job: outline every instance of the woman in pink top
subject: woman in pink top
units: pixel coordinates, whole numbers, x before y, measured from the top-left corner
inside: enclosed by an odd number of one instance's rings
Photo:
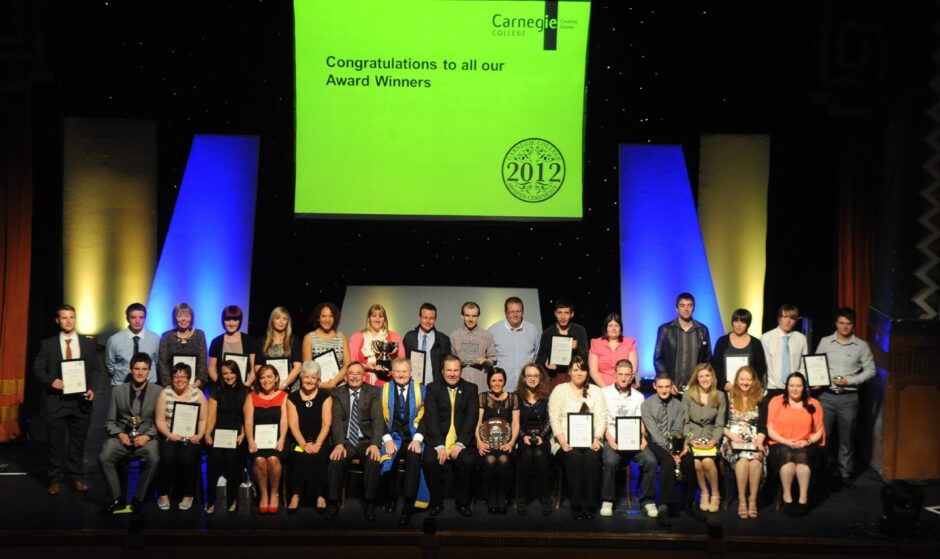
[[[378,356],[372,346],[372,341],[382,341],[397,342],[397,349],[388,356],[393,361],[396,357],[405,355],[404,345],[401,336],[389,329],[386,309],[381,304],[374,304],[368,309],[366,324],[363,329],[351,335],[349,343],[351,358],[363,364],[366,370],[365,382],[378,386],[383,385],[389,378],[389,370],[377,362]]]
[[[628,359],[634,367],[634,371],[638,371],[638,361],[635,338],[623,337],[623,326],[619,313],[610,313],[605,319],[605,334],[600,337],[591,340],[589,356],[588,360],[590,376],[594,383],[602,388],[614,383],[616,362],[622,359]]]
[[[823,410],[819,401],[810,397],[803,375],[797,371],[788,376],[786,384],[786,393],[772,398],[768,405],[767,429],[770,440],[770,463],[778,469],[782,487],[782,497],[785,504],[785,512],[791,515],[801,516],[807,512],[808,490],[811,477],[811,469],[816,462],[819,449],[825,445],[825,433],[823,421]],[[793,504],[792,493],[792,483],[795,476],[800,490],[798,502]]]

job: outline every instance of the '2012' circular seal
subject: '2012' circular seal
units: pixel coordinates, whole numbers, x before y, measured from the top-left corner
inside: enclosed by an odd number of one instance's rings
[[[528,138],[518,142],[509,149],[504,158],[502,165],[502,179],[508,191],[515,197],[522,201],[535,203],[547,200],[557,193],[564,183],[566,169],[564,159],[559,149],[549,141],[538,138]]]

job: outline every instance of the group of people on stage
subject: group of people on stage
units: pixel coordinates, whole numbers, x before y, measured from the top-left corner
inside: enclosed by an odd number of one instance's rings
[[[685,292],[676,298],[677,318],[659,327],[656,341],[654,395],[646,399],[637,387],[637,341],[625,336],[619,314],[606,316],[601,336],[590,341],[567,301],[555,302],[555,323],[540,333],[524,317],[523,301],[513,296],[504,303],[505,318],[487,329],[479,328],[480,305],[469,301],[461,307],[463,326],[448,336],[435,328],[437,309],[428,302],[419,307],[419,325],[402,337],[391,330],[384,306],[371,305],[363,328],[349,337],[338,329],[341,311],[331,303],[318,304],[311,318],[317,328],[300,338],[293,333],[290,314],[281,306],[272,311],[263,340],[241,332],[243,313],[236,305],[224,308],[221,319],[225,332],[207,344],[191,307],[182,302],[173,308],[173,329],[159,336],[145,329],[146,308],[137,302],[126,309],[128,327],[108,339],[106,365],[111,380],[106,440],[99,459],[111,498],[103,510],[111,513],[127,507],[121,466],[131,457],[141,462],[141,476],[130,507],[138,512],[154,487],[160,510],[191,508],[197,492],[202,451],[207,453],[205,513],[215,513],[219,476],[225,477],[225,508],[231,512],[249,459],[261,514],[277,513],[283,503],[290,514],[309,502],[330,519],[338,513],[350,467],[357,464],[363,473],[363,515],[373,521],[377,505],[394,514],[401,499],[400,524],[407,527],[417,508],[436,516],[443,508],[443,473],[453,470],[456,512],[470,517],[476,472],[481,472],[488,512],[501,515],[513,501],[520,516],[537,500],[543,514],[551,514],[550,482],[553,459],[563,466],[574,519],[610,516],[617,501],[617,473],[634,460],[639,467],[640,507],[664,526],[685,507],[696,516],[720,510],[719,470],[723,462],[735,473],[740,519],[758,516],[757,493],[769,470],[779,477],[786,512],[797,515],[807,511],[809,482],[828,433],[839,436],[837,471],[846,486],[853,482],[853,427],[858,410],[858,388],[876,372],[868,344],[854,336],[855,314],[848,308],[838,310],[835,333],[820,340],[816,353],[827,355],[831,385],[808,387],[802,368],[808,342],[796,328],[798,309],[786,304],[778,312],[778,327],[757,339],[747,333],[752,314],[742,308],[734,311],[730,332],[718,340],[713,351],[707,327],[693,319],[694,297]],[[44,412],[49,428],[48,494],[58,494],[67,479],[76,491],[87,491],[81,467],[98,369],[94,342],[75,333],[75,309],[65,304],[56,311],[59,334],[43,341],[33,369],[45,388]],[[681,506],[676,484],[686,484]],[[287,495],[280,495],[285,467]]]

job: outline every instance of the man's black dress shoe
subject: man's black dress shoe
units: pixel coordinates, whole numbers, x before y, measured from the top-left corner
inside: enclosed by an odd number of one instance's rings
[[[399,521],[399,525],[402,527],[409,527],[412,519],[413,508],[407,505],[403,506],[403,507]]]
[[[393,514],[396,511],[397,507],[397,503],[396,501],[393,501],[386,503],[383,508],[385,513],[389,514]]]
[[[363,507],[364,518],[368,521],[373,521],[376,519],[375,506],[373,503],[365,503]]]
[[[442,506],[440,505],[433,505],[429,508],[428,512],[430,517],[435,517],[441,514],[442,510]]]
[[[133,513],[137,515],[144,515],[144,502],[134,497],[131,501],[131,505]]]
[[[467,517],[471,517],[472,515],[472,511],[468,506],[464,505],[458,505],[457,508],[457,512],[462,516]]]

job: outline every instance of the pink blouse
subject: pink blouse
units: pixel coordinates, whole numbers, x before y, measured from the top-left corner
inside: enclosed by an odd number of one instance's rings
[[[620,344],[613,350],[610,349],[608,341],[605,337],[596,338],[591,340],[590,353],[597,356],[599,374],[607,385],[614,384],[615,380],[615,366],[618,361],[622,359],[629,359],[630,354],[636,350],[636,340],[625,336]]]

